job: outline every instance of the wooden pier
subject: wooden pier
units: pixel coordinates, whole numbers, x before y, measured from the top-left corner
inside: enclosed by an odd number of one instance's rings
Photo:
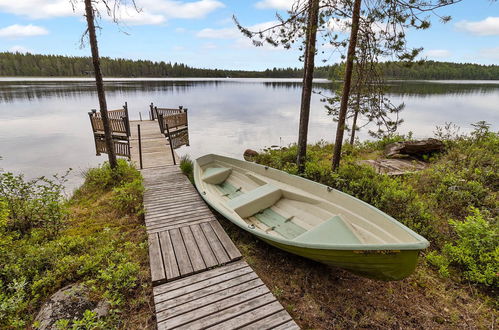
[[[149,238],[149,252],[157,325],[159,329],[233,329],[237,328],[258,329],[300,329],[247,263],[241,260],[241,254],[187,178],[173,162],[173,157],[166,140],[162,134],[157,121],[131,121],[131,157],[138,167],[139,161],[137,125],[141,127],[142,165],[142,173],[146,190],[144,198],[146,228]]]

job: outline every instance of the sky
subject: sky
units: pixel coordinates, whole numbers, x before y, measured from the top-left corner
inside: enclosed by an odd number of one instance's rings
[[[276,12],[284,14],[294,0],[136,0],[139,13],[130,6],[122,7],[120,13],[121,22],[118,26],[102,14],[101,29],[98,35],[101,56],[171,62],[181,62],[193,67],[229,69],[260,70],[276,67],[301,67],[300,52],[296,49],[288,50],[271,47],[254,47],[251,42],[238,31],[232,19],[234,14],[242,25],[256,29],[272,25],[276,20]],[[16,51],[43,54],[55,54],[77,56],[90,56],[90,49],[88,45],[82,48],[80,40],[85,27],[80,4],[74,12],[70,0],[0,0],[0,51]],[[444,25],[434,16],[431,29],[419,31],[408,31],[407,38],[410,47],[424,47],[423,56],[430,60],[487,64],[499,64],[499,1],[481,0],[464,0],[459,3],[440,9],[438,15],[452,15],[452,21]],[[317,63],[331,64],[340,61],[340,55],[327,47],[323,47]],[[72,0],[79,3],[83,0]]]

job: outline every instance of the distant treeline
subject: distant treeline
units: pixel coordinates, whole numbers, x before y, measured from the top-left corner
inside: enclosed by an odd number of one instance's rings
[[[159,62],[144,60],[114,59],[103,57],[101,63],[103,74],[108,77],[208,77],[257,78],[301,78],[304,71],[300,68],[275,68],[262,71],[227,70],[193,68],[181,63]],[[3,52],[0,55],[0,76],[33,76],[76,77],[93,76],[93,71],[91,57],[72,57],[56,55],[44,55]],[[499,66],[494,65],[462,64],[443,62],[427,61],[422,63],[417,63],[407,66],[397,62],[386,62],[380,64],[386,77],[390,79],[482,79],[486,80],[499,79]],[[337,73],[342,70],[343,64],[335,64],[331,66],[316,67],[314,77],[336,79],[341,76]]]
[[[238,78],[242,77],[255,78],[263,78],[302,77],[302,70],[295,68],[276,68],[263,71],[225,70],[215,69],[203,69],[190,67],[182,63],[156,62],[145,60],[113,59],[106,57],[101,57],[101,66],[104,76],[111,77],[229,77]],[[72,57],[56,55],[44,55],[3,52],[0,55],[0,76],[35,76],[76,77],[93,76],[93,71],[92,61],[90,57]],[[317,68],[316,77],[328,78],[329,74],[329,67]]]

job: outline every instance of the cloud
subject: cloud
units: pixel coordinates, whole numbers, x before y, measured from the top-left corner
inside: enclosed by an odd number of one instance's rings
[[[117,13],[117,17],[124,23],[132,25],[142,25],[161,24],[170,19],[197,19],[205,17],[216,9],[226,7],[223,3],[217,0],[201,0],[190,2],[175,0],[135,0],[138,9],[143,9],[137,12],[130,1],[120,7]],[[68,0],[0,0],[0,11],[23,16],[34,19],[70,16],[83,14],[83,3],[79,1],[74,13],[73,8]],[[104,18],[109,19],[105,13],[105,9],[101,4],[100,8]]]
[[[460,30],[472,33],[472,34],[484,36],[493,35],[499,35],[499,17],[488,17],[485,19],[480,21],[472,22],[464,20],[456,23],[455,26]]]
[[[218,29],[206,28],[198,32],[196,35],[198,38],[209,39],[221,39],[232,40],[235,42],[231,45],[235,48],[255,48],[251,40],[245,36],[235,27],[225,28]],[[277,21],[268,21],[251,26],[247,28],[251,31],[259,31],[267,29],[277,24]],[[264,45],[258,48],[263,48],[267,50],[283,50],[283,47],[275,47],[264,43]]]
[[[479,51],[479,55],[484,58],[495,60],[499,60],[499,47],[494,47],[492,48],[488,48],[482,49]]]
[[[447,50],[440,49],[437,49],[433,50],[429,50],[425,51],[425,56],[432,58],[447,58],[451,56],[451,52]]]
[[[0,29],[0,37],[14,38],[18,38],[35,36],[44,35],[48,34],[48,31],[44,27],[36,26],[31,24],[27,25],[21,25],[16,24]]]
[[[261,9],[271,9],[286,10],[290,10],[293,4],[293,1],[287,0],[264,0],[257,2],[255,5],[256,8]]]
[[[32,52],[29,49],[23,46],[19,45],[15,45],[11,47],[7,50],[10,52],[17,53],[15,52],[24,53]]]
[[[65,16],[73,15],[73,10],[69,0],[19,0],[15,1],[11,0],[0,0],[0,10],[8,13],[25,16],[35,19]]]

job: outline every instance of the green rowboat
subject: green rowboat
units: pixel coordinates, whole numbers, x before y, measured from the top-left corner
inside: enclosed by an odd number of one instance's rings
[[[268,243],[285,251],[326,264],[342,268],[362,276],[382,280],[400,280],[411,274],[415,269],[419,252],[430,245],[427,240],[386,214],[372,206],[349,195],[321,184],[271,168],[253,163],[217,155],[210,154],[199,158],[194,163],[194,178],[196,187],[206,202],[233,223]]]

